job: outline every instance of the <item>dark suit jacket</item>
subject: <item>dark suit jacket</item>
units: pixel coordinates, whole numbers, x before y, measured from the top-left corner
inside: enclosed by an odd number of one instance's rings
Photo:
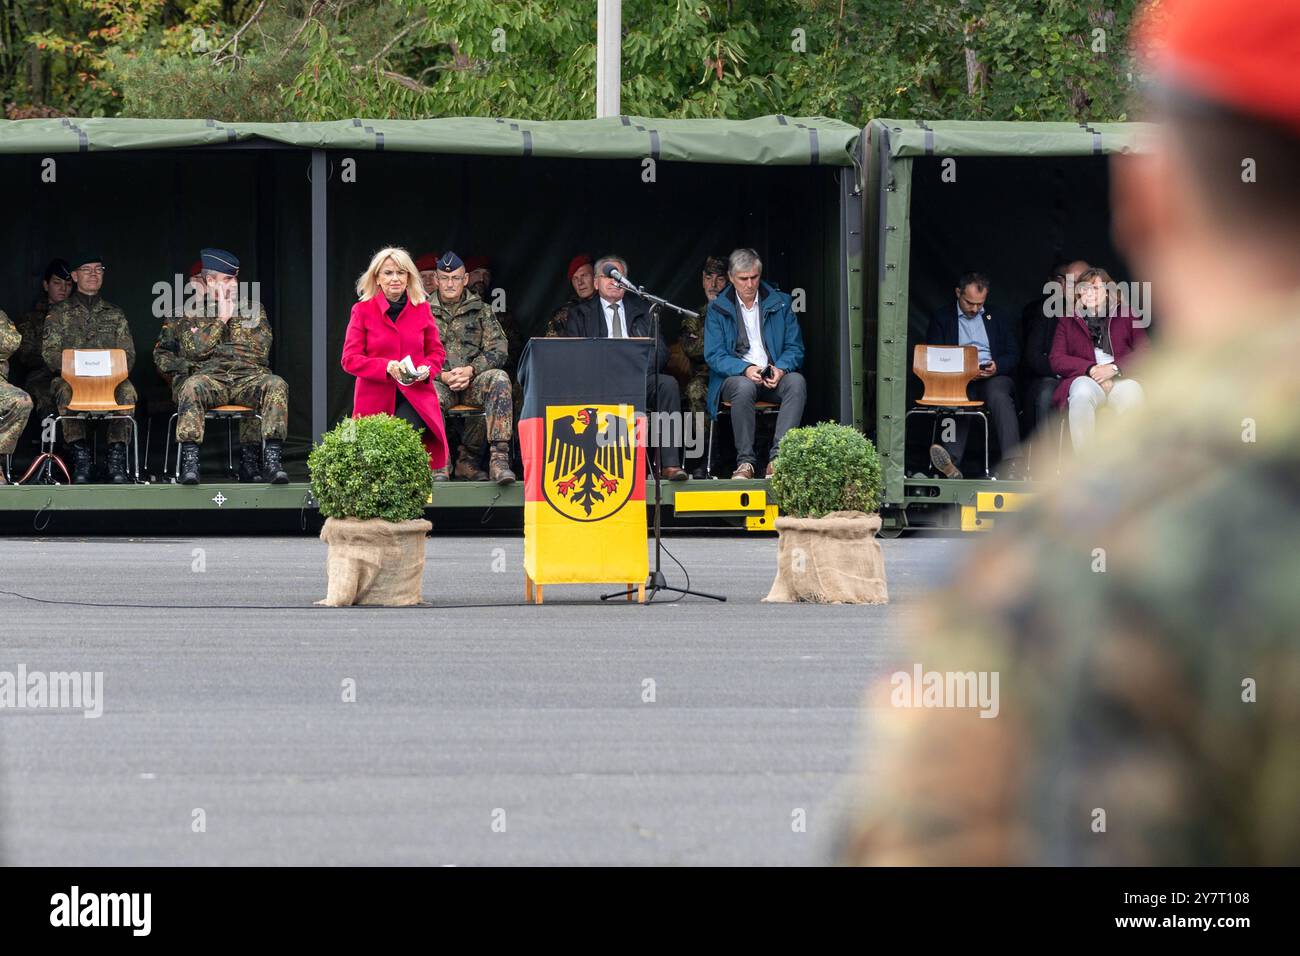
[[[567,320],[560,334],[566,337],[608,338],[603,302],[597,293],[589,299],[569,307]],[[651,334],[651,319],[648,308],[644,301],[635,295],[627,294],[620,303],[626,327],[631,337],[649,338]],[[656,339],[655,356],[655,371],[662,372],[668,360],[668,351],[661,333]]]
[[[1019,361],[1020,347],[1015,335],[1006,322],[986,307],[984,323],[992,357],[997,366],[997,373],[1001,375],[1014,375]],[[959,344],[958,335],[957,303],[954,297],[931,316],[924,345],[955,346]]]

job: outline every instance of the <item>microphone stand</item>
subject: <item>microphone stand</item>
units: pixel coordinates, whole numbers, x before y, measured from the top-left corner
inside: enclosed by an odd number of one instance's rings
[[[680,596],[691,595],[721,602],[728,600],[725,596],[670,586],[661,568],[662,537],[661,532],[661,506],[662,502],[660,468],[652,467],[655,493],[653,531],[655,546],[654,565],[646,581],[647,604],[652,602],[655,594],[661,591],[675,593]],[[652,360],[646,372],[646,393],[650,392],[650,376],[657,373],[657,349],[660,341],[659,326],[659,307],[667,307],[685,316],[697,317],[698,313],[678,306],[662,298],[646,292],[643,287],[636,286],[619,275],[616,279],[625,290],[632,292],[650,303],[652,351]],[[617,597],[624,597],[630,592],[623,590],[600,596],[602,601]],[[649,418],[647,424],[647,439],[649,435]],[[657,400],[655,412],[659,412]]]

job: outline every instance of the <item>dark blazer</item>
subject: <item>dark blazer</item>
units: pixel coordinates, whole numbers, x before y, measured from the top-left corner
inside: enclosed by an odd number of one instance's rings
[[[569,307],[567,319],[559,334],[564,337],[581,337],[604,338],[608,337],[603,303],[598,293],[590,298]],[[645,301],[634,295],[626,294],[620,304],[626,326],[631,337],[649,338],[651,334],[651,318]],[[668,349],[661,334],[656,338],[655,359],[655,371],[662,372],[668,360]]]
[[[1027,378],[1053,378],[1057,376],[1050,363],[1050,354],[1058,318],[1044,313],[1050,298],[1043,297],[1026,305],[1022,315],[1022,327],[1025,331],[1022,365]]]
[[[984,321],[992,358],[997,366],[997,373],[1001,375],[1014,375],[1020,358],[1020,348],[1014,333],[1002,319],[986,309]],[[924,345],[953,346],[958,345],[957,301],[953,298],[931,316]]]

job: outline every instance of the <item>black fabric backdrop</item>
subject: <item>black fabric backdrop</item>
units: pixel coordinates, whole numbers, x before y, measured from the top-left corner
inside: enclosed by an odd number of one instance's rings
[[[529,159],[401,153],[330,154],[328,245],[328,419],[332,423],[351,412],[352,381],[338,364],[356,279],[378,247],[402,244],[414,255],[453,249],[463,256],[486,254],[493,260],[494,284],[506,290],[508,308],[535,332],[570,293],[563,269],[574,253],[615,251],[627,257],[631,278],[691,309],[704,302],[699,270],[705,257],[750,244],[763,255],[766,278],[785,290],[804,288],[808,310],[801,316],[811,391],[805,421],[839,417],[838,210],[837,168],[734,166],[658,162],[655,182],[646,183],[640,161]],[[154,285],[185,271],[205,244],[227,248],[242,258],[241,279],[258,282],[275,331],[272,368],[290,383],[290,460],[299,478],[310,441],[310,155],[308,151],[229,148],[58,155],[53,183],[41,182],[43,156],[0,155],[0,175],[16,186],[7,205],[0,259],[0,305],[15,319],[31,307],[45,262],[87,248],[104,256],[107,266],[103,296],[126,311],[135,339],[138,359],[132,376],[145,410],[156,416],[154,459],[171,406],[169,392],[154,370],[151,355],[160,321],[153,313]],[[344,182],[344,158],[355,159],[355,181]]]

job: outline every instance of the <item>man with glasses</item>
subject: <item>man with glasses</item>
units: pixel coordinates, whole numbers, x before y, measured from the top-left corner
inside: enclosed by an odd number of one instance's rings
[[[979,372],[967,391],[972,400],[983,400],[997,438],[1000,452],[999,475],[1016,481],[1025,478],[1019,451],[1020,438],[1014,394],[1014,377],[1021,350],[1014,333],[985,309],[990,283],[985,275],[971,271],[960,277],[955,291],[956,302],[942,307],[931,317],[925,342],[934,346],[974,346],[978,349]],[[931,445],[931,463],[947,478],[962,478],[959,466],[970,429],[970,416],[955,416],[952,441]]]
[[[435,277],[438,292],[429,301],[446,354],[444,367],[433,383],[444,415],[457,403],[483,407],[484,417],[472,417],[466,422],[454,470],[455,478],[476,481],[489,480],[504,486],[517,480],[509,464],[509,447],[513,428],[511,380],[503,368],[508,358],[508,339],[487,304],[467,289],[467,274],[463,260],[450,250],[437,261]],[[489,472],[485,474],[479,465],[485,442],[490,443]],[[448,467],[435,470],[433,480],[448,481]]]
[[[71,273],[77,289],[66,300],[51,307],[42,336],[41,356],[52,375],[51,392],[59,414],[66,414],[73,388],[61,377],[63,349],[121,349],[125,352],[128,372],[134,364],[135,348],[124,312],[100,296],[106,268],[101,255],[84,254],[73,259]],[[91,449],[86,440],[87,421],[70,419],[62,422],[61,427],[73,460],[72,479],[77,484],[89,483],[91,476]],[[127,483],[127,441],[130,435],[129,424],[120,418],[108,422],[108,475],[113,484]],[[129,378],[116,387],[114,399],[118,404],[134,405],[138,399]]]

